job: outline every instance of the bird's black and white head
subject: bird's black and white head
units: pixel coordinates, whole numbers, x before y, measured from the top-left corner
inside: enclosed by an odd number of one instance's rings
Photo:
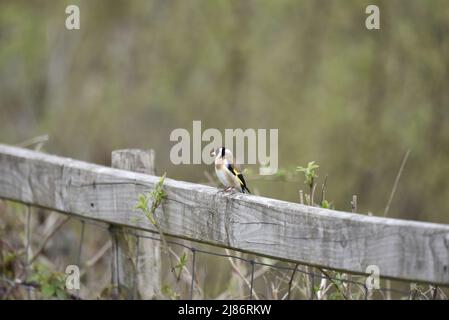
[[[228,149],[224,147],[220,147],[215,151],[213,151],[211,155],[215,157],[216,160],[223,159],[228,159],[228,160],[233,158],[232,152]]]

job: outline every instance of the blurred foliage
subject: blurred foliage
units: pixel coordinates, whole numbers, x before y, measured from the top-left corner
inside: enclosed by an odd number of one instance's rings
[[[177,127],[191,129],[193,120],[202,120],[203,128],[279,128],[279,159],[282,169],[317,160],[323,175],[329,174],[328,193],[338,209],[349,210],[352,193],[358,195],[360,211],[382,214],[403,156],[408,148],[411,152],[390,211],[390,216],[449,223],[446,200],[449,196],[449,54],[449,5],[446,0],[342,1],[310,0],[252,1],[208,0],[52,1],[0,1],[0,142],[13,144],[43,133],[51,135],[46,147],[48,152],[109,165],[111,151],[120,148],[155,148],[158,167],[172,178],[204,183],[204,169],[212,173],[214,169],[206,166],[174,166],[169,162],[170,132]],[[265,196],[295,201],[303,182],[299,181],[252,180],[250,187]],[[378,4],[381,9],[381,31],[367,31],[364,26],[367,4]],[[65,5],[79,4],[81,12],[81,31],[65,30]]]
[[[59,223],[61,215],[38,208],[28,208],[24,205],[8,201],[0,201],[0,299],[124,299],[130,295],[126,286],[118,286],[111,283],[112,249],[102,250],[102,244],[110,244],[109,226],[96,223],[85,223],[85,235],[81,238],[80,220],[72,219],[53,235],[32,264],[27,266],[28,257],[26,253],[27,243],[27,214],[30,209],[30,254],[34,255],[45,239]],[[310,297],[309,288],[321,299],[364,299],[365,291],[363,286],[348,285],[347,281],[353,281],[364,284],[365,276],[344,274],[333,270],[314,269],[306,266],[289,264],[271,259],[209,246],[198,243],[193,244],[185,241],[182,246],[170,246],[170,252],[177,257],[176,265],[172,266],[166,255],[162,255],[162,288],[156,299],[186,299],[190,294],[191,281],[189,267],[193,261],[192,254],[184,246],[194,247],[203,254],[196,255],[194,299],[248,299],[249,279],[251,275],[251,268],[248,261],[255,261],[259,264],[254,268],[254,289],[260,299],[306,299]],[[390,287],[400,291],[391,292],[392,299],[431,299],[434,295],[432,286],[391,280]],[[69,290],[64,287],[67,274],[63,273],[67,265],[76,263],[80,257],[80,290]],[[371,293],[373,299],[384,299],[388,297],[381,289]],[[439,287],[438,298],[447,299],[448,288]],[[204,253],[212,250],[221,255],[231,255],[238,258],[232,259]],[[78,256],[80,240],[83,240],[82,256]],[[387,288],[386,279],[381,279],[381,288]],[[298,272],[294,273],[284,267],[297,268]],[[312,281],[309,272],[314,272],[316,275]],[[330,281],[317,281],[324,276]],[[270,268],[270,264],[279,268]]]
[[[311,188],[313,188],[315,178],[319,177],[316,173],[316,169],[318,169],[320,165],[315,164],[315,161],[312,161],[308,163],[307,167],[298,166],[296,170],[296,171],[301,172],[304,174],[305,179],[304,184],[305,184]]]
[[[44,265],[40,264],[33,265],[33,271],[26,281],[36,283],[39,285],[42,296],[45,299],[53,298],[66,299],[68,298],[65,285],[66,276],[65,274],[52,271]]]

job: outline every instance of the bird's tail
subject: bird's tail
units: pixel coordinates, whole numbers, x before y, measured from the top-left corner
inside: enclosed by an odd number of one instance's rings
[[[242,185],[242,193],[246,193],[251,194],[250,190],[248,189],[246,185]]]
[[[251,194],[250,190],[247,188],[245,179],[244,178],[242,174],[240,173],[235,172],[240,183],[241,187],[241,192],[244,193],[245,193],[245,191],[250,194]]]

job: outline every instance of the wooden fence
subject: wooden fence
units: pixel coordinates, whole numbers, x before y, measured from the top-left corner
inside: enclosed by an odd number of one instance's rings
[[[365,275],[368,266],[373,265],[379,267],[381,278],[423,282],[439,285],[449,285],[449,229],[448,225],[376,217],[319,208],[251,195],[222,192],[216,188],[166,178],[163,185],[168,197],[157,211],[163,232],[171,236],[291,262]],[[130,228],[156,232],[155,227],[146,219],[141,219],[142,213],[134,208],[139,194],[151,191],[160,178],[149,174],[154,171],[152,153],[134,150],[113,153],[113,166],[121,169],[107,167],[0,144],[0,198],[11,200],[56,211],[84,219],[98,220],[113,225],[117,228]],[[157,261],[157,251],[149,252],[158,245],[149,240],[140,248],[147,256],[146,261]],[[120,247],[120,239],[116,239],[115,245]]]

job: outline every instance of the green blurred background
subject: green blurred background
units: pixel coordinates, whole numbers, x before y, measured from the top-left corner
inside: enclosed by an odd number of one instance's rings
[[[204,171],[213,174],[213,168],[202,165],[173,166],[169,160],[170,147],[169,134],[175,128],[192,129],[192,120],[201,120],[204,128],[279,128],[279,165],[287,170],[314,160],[320,164],[319,183],[328,174],[327,194],[337,209],[350,210],[351,195],[358,194],[359,212],[382,215],[403,157],[407,149],[411,151],[389,213],[391,217],[448,223],[449,174],[449,3],[444,0],[341,1],[312,0],[277,1],[269,0],[246,1],[146,0],[118,1],[97,0],[88,1],[1,1],[0,6],[0,139],[2,143],[14,144],[47,132],[51,138],[45,146],[47,152],[102,164],[109,165],[111,150],[123,148],[155,148],[159,174],[165,171],[170,178],[206,183]],[[253,175],[249,185],[261,195],[291,201],[298,201],[298,190],[304,188],[300,175],[292,181],[260,179]],[[65,6],[76,3],[81,9],[81,30],[68,32],[65,27]],[[378,4],[381,10],[381,31],[368,31],[365,27],[365,9],[368,4]]]

